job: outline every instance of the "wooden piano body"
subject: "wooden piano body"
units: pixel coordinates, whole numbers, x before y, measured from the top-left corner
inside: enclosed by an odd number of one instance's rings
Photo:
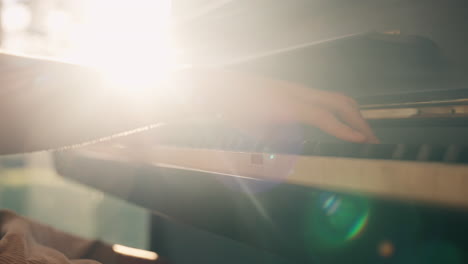
[[[183,231],[189,227],[215,234],[217,241],[225,239],[261,256],[251,263],[384,263],[468,263],[468,84],[464,71],[467,65],[465,42],[467,35],[464,1],[297,1],[270,2],[262,0],[248,1],[179,1],[174,4],[179,19],[176,29],[179,42],[185,43],[187,63],[230,68],[303,83],[349,94],[358,100],[366,117],[383,144],[365,145],[343,143],[315,129],[298,124],[272,128],[269,138],[260,140],[217,120],[195,120],[153,127],[135,134],[79,148],[55,152],[55,161],[58,173],[154,211],[153,249],[162,255],[179,259],[174,263],[200,263],[202,258],[193,251],[187,256],[173,253],[166,243],[169,238],[163,235],[171,222]],[[226,257],[221,259],[205,257],[215,263],[249,263],[246,256],[227,252],[215,243],[189,238],[180,245],[208,250],[202,253]]]

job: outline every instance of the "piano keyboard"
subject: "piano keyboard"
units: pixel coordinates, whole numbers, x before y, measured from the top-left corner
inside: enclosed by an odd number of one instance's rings
[[[432,162],[455,163],[468,163],[468,147],[461,146],[456,144],[445,146],[441,145],[421,144],[417,145],[405,144],[381,144],[377,145],[369,144],[354,144],[348,143],[334,144],[306,143],[304,146],[304,155],[323,156],[346,157],[351,158],[380,159],[406,161]]]
[[[334,157],[364,159],[379,159],[405,161],[428,162],[455,163],[464,164],[468,163],[468,145],[462,144],[388,144],[362,144],[343,142],[323,142],[309,139],[314,136],[304,136],[295,129],[283,129],[273,133],[273,137],[267,140],[257,140],[237,131],[216,126],[200,129],[197,125],[189,128],[183,126],[167,127],[161,127],[145,136],[139,141],[146,145],[150,142],[156,142],[153,144],[175,147],[202,149],[222,150],[236,152],[248,152],[280,154],[287,154],[308,156]]]
[[[120,144],[92,146],[80,151],[81,155],[97,158],[136,162],[157,167],[181,169],[189,171],[218,174],[233,177],[243,177],[253,179],[350,192],[357,192],[392,198],[435,203],[457,206],[468,207],[468,196],[465,195],[468,190],[468,167],[453,162],[465,162],[466,149],[449,146],[445,148],[426,145],[410,147],[402,145],[317,144],[306,145],[302,155],[267,152],[256,152],[164,146],[155,146],[135,151]],[[439,163],[450,160],[450,163]]]

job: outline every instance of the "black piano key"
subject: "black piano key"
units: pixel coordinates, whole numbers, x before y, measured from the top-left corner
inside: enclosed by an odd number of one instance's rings
[[[361,144],[348,143],[338,144],[337,143],[327,144],[316,142],[303,142],[302,153],[304,155],[326,156],[341,157],[357,157],[360,155],[363,145]]]
[[[210,146],[210,142],[211,140],[207,134],[203,131],[204,132],[200,133],[200,140],[196,143],[198,143],[200,148],[209,148]]]
[[[412,161],[418,160],[417,159],[417,158],[419,151],[420,145],[406,145],[405,148],[405,150],[402,156],[401,160]]]
[[[431,153],[431,146],[428,144],[422,144],[419,148],[419,150],[416,159],[419,161],[428,161]]]
[[[250,137],[246,137],[245,139],[245,143],[246,147],[245,146],[244,151],[249,152],[255,152],[257,141],[258,140],[254,140],[256,139]]]
[[[413,161],[428,162],[468,163],[468,148],[455,144],[444,146],[445,145],[424,144],[420,145],[402,144],[363,144],[343,142],[339,143],[332,142],[310,141],[306,140],[302,141],[296,140],[286,137],[271,139],[267,141],[255,139],[230,128],[216,127],[193,127],[190,129],[179,125],[175,130],[161,129],[158,139],[168,145],[184,147],[202,148],[219,149],[229,151],[256,152],[302,155],[309,155],[329,157],[337,157],[363,159],[379,159]]]
[[[404,159],[404,156],[407,148],[406,144],[397,144],[393,150],[392,157],[393,160],[400,160]]]
[[[224,135],[221,135],[219,144],[219,148],[221,149],[225,149],[226,147],[226,143],[228,136]]]
[[[429,157],[429,161],[434,162],[444,162],[444,158],[447,148],[446,146],[436,145],[432,145],[431,152],[431,153]]]
[[[466,163],[464,164],[468,163],[468,147],[463,147],[460,152],[459,155],[458,162],[461,163]]]
[[[238,134],[234,139],[232,143],[231,147],[233,151],[239,151],[240,149],[240,147],[242,143],[242,139]]]
[[[322,144],[320,143],[316,145],[314,151],[314,155],[319,156],[329,156],[327,157],[335,156],[335,157],[340,155],[337,154],[341,151],[339,150],[343,147],[339,144]]]
[[[237,150],[240,151],[245,152],[249,150],[252,144],[252,142],[248,137],[244,136],[239,136],[239,140],[237,144]]]
[[[220,149],[222,144],[223,138],[224,137],[220,134],[216,132],[212,134],[212,141],[213,139],[212,147],[215,149]]]
[[[446,147],[442,146],[426,144],[424,144],[420,146],[416,160],[420,161],[444,162],[444,156],[446,151]]]
[[[234,135],[230,137],[227,143],[227,149],[230,150],[235,150],[237,145],[238,138],[237,135]]]
[[[460,160],[460,156],[462,148],[461,146],[456,144],[453,144],[448,146],[444,155],[443,160],[444,162],[453,163],[457,162]]]
[[[380,145],[374,144],[371,146],[370,154],[372,158],[379,159],[392,159],[393,153],[394,153],[395,145],[393,144],[384,144]]]
[[[364,144],[357,158],[372,158],[372,150],[374,146],[373,144]]]
[[[224,136],[222,141],[222,145],[221,143],[223,149],[226,150],[230,149],[231,146],[234,139],[234,136],[231,134],[227,134],[229,135]]]
[[[341,157],[346,157],[350,158],[357,157],[361,152],[364,146],[363,144],[349,143],[345,143],[341,148],[337,154]]]

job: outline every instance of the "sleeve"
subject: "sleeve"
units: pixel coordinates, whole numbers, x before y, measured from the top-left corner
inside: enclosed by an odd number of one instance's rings
[[[0,264],[9,263],[22,263],[27,264],[31,263],[78,264],[97,264],[101,263],[106,264],[148,264],[152,263],[159,264],[168,263],[161,260],[157,254],[153,252],[131,248],[120,245],[109,245],[97,240],[89,240],[65,233],[39,223],[34,222],[18,215],[10,211],[0,210]]]

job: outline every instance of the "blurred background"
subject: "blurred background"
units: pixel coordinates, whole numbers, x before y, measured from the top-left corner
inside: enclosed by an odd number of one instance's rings
[[[170,52],[169,21],[171,8],[169,0],[0,0],[0,45],[2,49],[11,52],[36,56],[45,56],[87,65],[118,74],[121,70],[128,70],[129,65],[139,65],[148,69],[168,62]],[[144,249],[149,247],[149,228],[150,216],[148,211],[91,189],[63,179],[54,172],[49,152],[4,157],[0,159],[0,208],[10,209],[20,214],[55,227],[84,237],[101,239],[106,241]]]

